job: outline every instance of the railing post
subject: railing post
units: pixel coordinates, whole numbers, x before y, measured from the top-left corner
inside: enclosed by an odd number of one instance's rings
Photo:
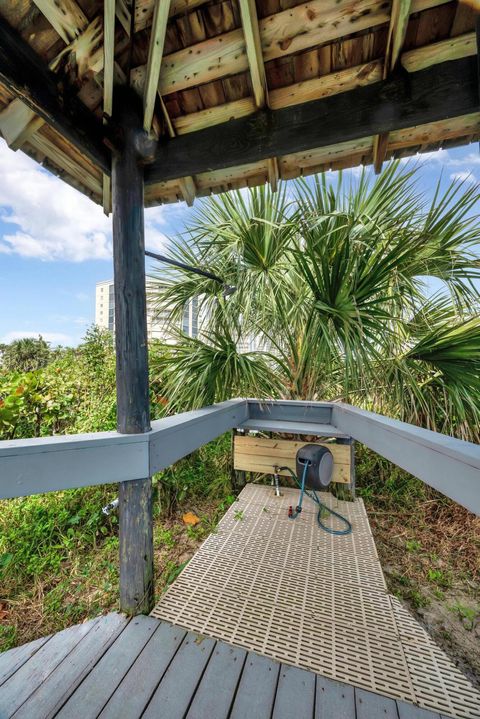
[[[116,372],[117,398],[117,427],[119,432],[130,434],[150,431],[144,242],[144,163],[153,149],[142,129],[142,118],[136,97],[128,91],[117,87],[114,100],[114,121],[118,129],[120,147],[112,156],[113,254],[114,260]],[[120,600],[120,609],[129,614],[148,613],[153,606],[153,543],[151,477],[119,484]]]

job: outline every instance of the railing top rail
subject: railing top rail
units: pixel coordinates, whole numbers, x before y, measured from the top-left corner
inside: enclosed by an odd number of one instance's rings
[[[174,463],[194,450],[230,429],[240,427],[245,421],[268,417],[270,430],[275,432],[275,421],[280,431],[286,424],[324,427],[333,426],[341,434],[352,437],[474,512],[480,515],[480,446],[421,428],[343,403],[287,400],[273,401],[240,398],[154,421],[150,433],[127,435],[111,432],[7,441],[0,442],[0,499],[97,484],[120,482],[144,478]]]

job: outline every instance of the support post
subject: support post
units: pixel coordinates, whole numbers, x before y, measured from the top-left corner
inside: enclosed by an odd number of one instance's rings
[[[119,432],[129,434],[143,433],[150,431],[144,240],[144,162],[151,146],[142,129],[142,113],[135,97],[123,89],[117,88],[114,99],[114,120],[121,136],[121,150],[112,156],[113,255],[114,259],[116,366],[117,401],[117,427]],[[128,614],[148,613],[153,608],[153,542],[151,477],[119,484],[120,594],[120,609]]]

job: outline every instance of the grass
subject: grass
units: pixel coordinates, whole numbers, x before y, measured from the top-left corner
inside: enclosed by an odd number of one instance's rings
[[[54,493],[0,502],[0,651],[5,650],[107,611],[118,609],[119,584],[118,569],[118,521],[116,513],[104,515],[101,508],[116,497],[117,487],[111,485]],[[216,440],[155,478],[154,528],[155,592],[158,597],[178,574],[206,536],[214,530],[219,519],[235,499],[231,492],[228,458],[230,440],[228,436]],[[195,528],[183,524],[182,514],[186,509],[195,511],[201,521]]]

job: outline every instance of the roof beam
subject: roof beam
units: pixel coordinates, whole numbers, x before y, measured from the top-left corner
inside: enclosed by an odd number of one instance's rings
[[[189,207],[193,205],[197,192],[196,184],[194,178],[191,176],[187,176],[179,179],[179,187],[184,200]],[[167,130],[169,137],[173,139],[176,135],[176,132],[162,97],[159,94],[159,99]]]
[[[103,66],[103,110],[104,120],[108,120],[112,116],[113,94],[114,70],[115,34],[115,0],[104,0],[103,45],[103,53],[104,57]]]
[[[150,38],[143,99],[144,113],[144,121],[143,125],[146,132],[150,132],[155,108],[155,102],[159,84],[160,70],[162,61],[167,25],[169,14],[169,0],[155,0],[155,6]]]
[[[285,57],[317,45],[331,42],[349,34],[375,28],[390,21],[389,4],[382,0],[329,0],[313,0],[269,16],[258,21],[264,62]],[[159,89],[162,95],[200,85],[229,75],[247,71],[249,67],[244,33],[241,28],[207,39],[163,57]],[[412,13],[439,5],[438,0],[412,0]],[[142,65],[132,70],[132,83],[143,88],[146,66]]]
[[[80,31],[88,24],[88,20],[83,11],[74,0],[63,0],[59,3],[58,0],[34,0],[34,3],[47,19],[66,44],[77,37]]]
[[[402,54],[400,61],[403,68],[409,72],[416,72],[432,65],[469,56],[475,56],[477,52],[476,32],[470,32],[451,38],[446,39],[423,47],[408,51]]]
[[[254,97],[257,108],[263,108],[267,103],[267,87],[259,28],[255,0],[239,0],[240,9],[249,67]]]
[[[34,51],[4,20],[0,18],[0,80],[13,95],[21,100],[32,110],[58,131],[83,154],[100,167],[103,172],[110,173],[110,156],[103,142],[104,132],[102,126],[80,101],[73,97],[66,97],[62,93],[55,76]]]
[[[257,162],[281,155],[304,151],[454,117],[478,111],[478,86],[476,58],[463,58],[408,75],[399,74],[392,78],[319,100],[275,111],[264,110],[257,113],[159,143],[158,156],[155,162],[146,169],[145,177],[148,184],[177,179],[189,175]]]
[[[411,9],[412,0],[393,0],[391,10],[391,15],[383,71],[383,78],[386,79],[394,70],[399,58],[404,42],[408,26]],[[382,166],[385,159],[388,145],[388,134],[375,136],[373,148],[374,169],[377,174],[381,173]]]
[[[259,29],[255,0],[239,0],[243,28],[247,55],[254,98],[256,108],[261,109],[268,105],[268,89],[264,64],[262,46]],[[279,168],[277,158],[268,158],[267,165],[268,180],[273,191],[277,191],[279,175]]]

